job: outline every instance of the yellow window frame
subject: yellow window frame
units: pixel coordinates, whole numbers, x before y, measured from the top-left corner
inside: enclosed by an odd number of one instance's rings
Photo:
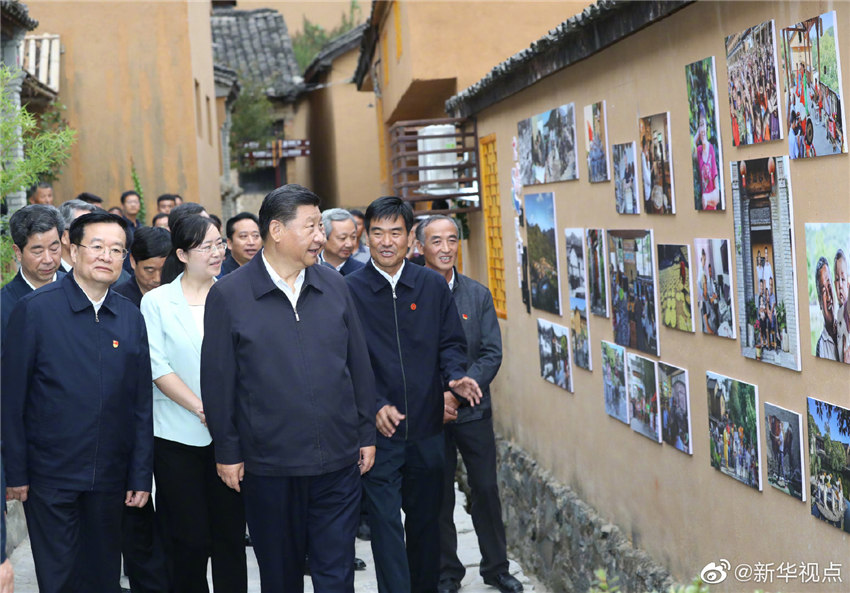
[[[499,318],[507,319],[505,264],[504,258],[502,224],[495,133],[479,139],[479,145],[480,167],[481,171],[482,207],[484,218],[488,283],[494,303],[494,307]]]

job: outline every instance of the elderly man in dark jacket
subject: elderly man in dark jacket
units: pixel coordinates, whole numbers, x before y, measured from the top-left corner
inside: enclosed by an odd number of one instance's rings
[[[478,282],[458,273],[455,268],[461,232],[456,221],[448,216],[435,215],[421,222],[417,229],[417,239],[427,267],[443,275],[452,292],[467,340],[468,374],[477,381],[482,390],[481,404],[473,408],[468,406],[457,407],[457,401],[451,393],[445,393],[447,423],[445,429],[446,459],[442,508],[440,516],[441,558],[439,593],[456,593],[466,572],[457,555],[457,534],[453,519],[454,501],[454,477],[459,449],[466,467],[471,489],[471,513],[483,558],[479,569],[484,581],[506,593],[517,593],[523,590],[522,584],[508,572],[505,531],[501,516],[501,507],[496,476],[496,455],[489,385],[499,370],[502,358],[502,348],[499,324],[490,291]]]
[[[401,593],[435,591],[439,576],[439,516],[444,460],[444,446],[442,430],[443,394],[447,387],[474,403],[479,403],[481,393],[475,380],[466,375],[466,342],[455,305],[444,279],[433,271],[405,262],[413,216],[410,206],[397,197],[384,197],[373,202],[366,211],[365,221],[372,257],[371,262],[346,277],[363,324],[378,391],[376,423],[379,432],[375,467],[364,481],[379,591],[383,593]],[[403,507],[406,521],[403,528],[400,513]]]

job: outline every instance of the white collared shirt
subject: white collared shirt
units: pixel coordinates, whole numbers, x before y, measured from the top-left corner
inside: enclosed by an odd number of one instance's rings
[[[273,282],[287,297],[292,305],[293,309],[297,313],[297,302],[304,283],[306,269],[302,269],[296,278],[294,290],[285,282],[273,268],[268,261],[263,252],[262,255],[262,261]]]
[[[392,277],[386,272],[382,270],[375,264],[374,259],[369,260],[375,268],[390,284],[393,291],[395,291],[396,286],[400,278],[405,265],[406,265],[406,260],[403,260],[401,265],[396,273]]]
[[[67,262],[62,258],[60,258],[60,265],[61,267],[66,273],[71,271],[73,267],[72,265]]]
[[[323,250],[319,255],[319,260],[322,265],[327,264],[329,265],[339,272],[343,266],[344,266],[347,261],[347,259],[337,266],[333,266],[335,265],[328,263],[323,256]]]
[[[452,276],[448,284],[450,291],[452,291],[454,287],[456,280],[456,276],[453,268],[452,272]]]
[[[24,280],[29,287],[33,290],[36,290],[36,287],[29,280],[24,272],[23,268],[21,268],[21,275]],[[57,275],[55,272],[53,278],[48,282],[51,283],[57,280]]]
[[[86,295],[88,299],[92,304],[94,308],[96,315],[98,314],[100,309],[104,302],[109,291],[107,291],[101,299],[97,301],[92,300],[88,295]]]

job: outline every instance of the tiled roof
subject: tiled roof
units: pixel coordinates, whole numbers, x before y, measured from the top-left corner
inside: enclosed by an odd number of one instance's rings
[[[542,79],[598,52],[645,27],[671,14],[696,0],[644,1],[616,0],[598,0],[520,52],[494,67],[483,79],[447,100],[445,108],[447,113],[455,117],[465,117],[479,112],[532,85]]]
[[[351,50],[360,46],[361,39],[368,26],[368,23],[363,23],[327,42],[312,60],[305,70],[304,76],[305,82],[313,82],[316,77],[331,67],[333,61],[341,55]]]
[[[227,8],[213,9],[211,20],[214,57],[215,62],[238,72],[241,78],[253,78],[264,86],[267,96],[293,102],[302,88],[303,81],[300,75],[285,21],[280,13],[270,8],[244,11]]]
[[[38,21],[29,16],[27,6],[16,0],[0,0],[0,14],[2,14],[2,20],[10,19],[16,22],[22,27],[29,31],[34,30],[38,25]]]

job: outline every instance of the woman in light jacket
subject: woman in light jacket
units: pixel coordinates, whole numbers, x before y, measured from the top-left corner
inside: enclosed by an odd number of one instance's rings
[[[244,541],[245,527],[244,510],[240,495],[226,486],[217,475],[211,436],[206,426],[200,387],[200,362],[205,299],[220,270],[225,248],[219,232],[210,220],[196,215],[180,218],[172,229],[172,249],[163,267],[161,286],[145,294],[140,305],[148,330],[154,388],[154,469],[157,513],[162,517],[166,553],[175,593],[207,593],[207,563],[211,557],[214,590],[219,593],[243,593],[247,591],[247,574]]]

